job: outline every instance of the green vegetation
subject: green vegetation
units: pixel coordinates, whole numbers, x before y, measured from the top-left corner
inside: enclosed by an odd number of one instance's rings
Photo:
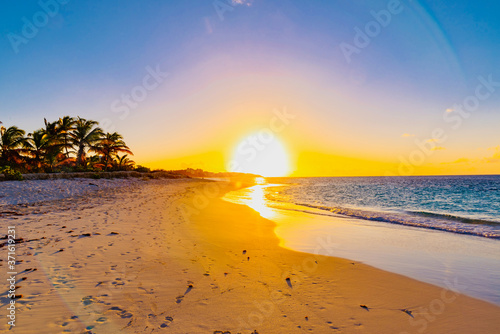
[[[122,136],[117,133],[106,133],[98,126],[98,122],[77,117],[65,116],[56,121],[50,123],[44,118],[44,127],[28,134],[16,126],[0,127],[0,173],[4,174],[6,180],[20,180],[24,177],[20,173],[88,172],[113,171],[127,171],[134,170],[135,163],[128,156],[134,154],[125,143]]]
[[[4,176],[5,180],[16,180],[20,181],[24,179],[22,175],[19,171],[14,170],[10,167],[8,166],[4,166],[6,167],[0,167],[0,174],[1,172]]]

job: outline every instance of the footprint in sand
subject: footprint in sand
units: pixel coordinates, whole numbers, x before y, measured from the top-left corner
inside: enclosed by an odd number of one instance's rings
[[[154,289],[151,288],[149,291],[146,289],[142,287],[137,287],[137,290],[142,290],[147,294],[152,294],[154,293]]]
[[[121,278],[116,278],[114,282],[112,282],[113,285],[118,286],[125,285],[125,281],[124,283]]]
[[[173,321],[173,317],[168,316],[166,317],[165,318],[166,321],[160,325],[160,328],[164,328],[169,327],[170,323]]]
[[[115,307],[112,307],[108,310],[117,311],[118,311],[117,314],[119,316],[122,318],[132,318],[133,316],[133,314],[117,306],[113,306]]]
[[[121,312],[117,314],[122,318],[132,318],[133,316],[133,314],[129,312],[127,312],[124,310]]]
[[[63,333],[73,333],[77,331],[80,326],[77,322],[72,321],[72,319],[68,319],[64,320],[56,321],[56,325],[57,323],[61,328]]]
[[[87,296],[82,298],[82,302],[84,306],[87,306],[91,304],[95,301],[92,296]]]
[[[94,321],[98,323],[103,323],[107,321],[107,318],[105,317],[100,317]]]

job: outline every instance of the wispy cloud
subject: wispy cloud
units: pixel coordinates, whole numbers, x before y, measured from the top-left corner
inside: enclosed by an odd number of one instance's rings
[[[456,160],[452,162],[445,162],[442,164],[475,164],[480,163],[478,164],[491,163],[500,163],[500,145],[495,147],[491,147],[486,150],[491,151],[493,151],[493,155],[491,156],[475,159],[471,159],[463,157]]]
[[[460,164],[471,163],[472,161],[470,159],[466,158],[460,158],[456,160],[451,162],[442,162],[442,164]]]
[[[236,5],[242,5],[251,6],[253,1],[254,0],[231,0],[231,5],[235,6]]]
[[[485,159],[485,162],[489,163],[493,163],[500,162],[500,144],[499,146],[488,148],[489,151],[493,151],[493,156]]]
[[[500,158],[500,144],[499,146],[488,148],[488,150],[494,151],[494,153],[493,157],[496,158]]]
[[[445,110],[447,111],[445,112],[450,113],[454,111],[454,109],[450,108],[449,108]]]
[[[446,149],[445,147],[437,146],[430,149],[433,151],[443,150],[447,150]]]
[[[431,143],[440,141],[437,139],[434,138],[426,140],[426,142]]]

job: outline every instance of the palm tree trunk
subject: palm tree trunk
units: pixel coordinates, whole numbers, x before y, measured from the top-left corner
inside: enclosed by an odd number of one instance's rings
[[[69,157],[68,144],[66,136],[64,139],[65,151],[66,159],[70,158]]]
[[[81,145],[80,144],[78,152],[77,161],[78,165],[82,166],[83,164],[84,148],[84,147],[85,146]]]

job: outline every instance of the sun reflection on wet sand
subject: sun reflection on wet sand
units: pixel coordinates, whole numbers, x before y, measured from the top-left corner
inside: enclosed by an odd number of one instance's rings
[[[261,214],[260,215],[267,219],[272,219],[276,214],[273,210],[266,205],[265,193],[264,188],[267,186],[261,185],[257,185],[249,188],[249,203],[246,204]]]
[[[224,196],[224,199],[234,203],[246,205],[258,212],[261,216],[267,219],[271,219],[276,216],[276,212],[271,208],[267,205],[267,200],[265,197],[265,188],[272,186],[266,182],[264,178],[255,178],[256,185],[246,188],[237,191],[237,196],[232,195],[232,193],[229,193]]]

